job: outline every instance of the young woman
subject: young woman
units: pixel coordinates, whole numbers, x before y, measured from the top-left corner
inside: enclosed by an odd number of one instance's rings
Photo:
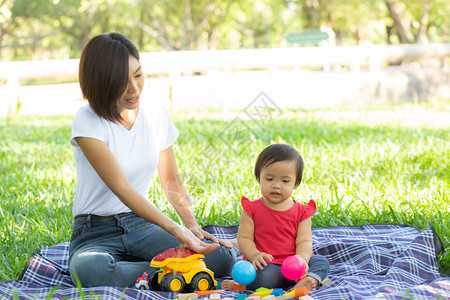
[[[219,277],[229,274],[238,253],[233,241],[219,240],[201,229],[196,220],[189,197],[179,177],[172,147],[178,136],[178,132],[164,107],[156,102],[145,108],[140,104],[144,80],[139,54],[135,46],[123,35],[116,33],[97,35],[87,43],[81,55],[79,69],[79,81],[84,98],[88,100],[88,105],[80,109],[74,118],[71,141],[73,145],[77,171],[77,186],[73,205],[74,225],[70,247],[69,260],[70,272],[74,282],[78,279],[83,287],[104,285],[113,286],[131,286],[143,272],[152,273],[149,263],[153,257],[169,248],[183,245],[197,252],[205,254],[206,265]],[[150,182],[156,168],[167,199],[181,217],[185,226],[178,224],[159,211],[148,197]]]

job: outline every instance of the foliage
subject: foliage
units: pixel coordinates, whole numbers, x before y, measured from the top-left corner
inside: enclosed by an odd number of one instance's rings
[[[412,108],[406,107],[389,114],[389,119],[379,117],[384,110],[350,111],[285,111],[280,118],[267,119],[262,127],[251,120],[242,120],[249,129],[238,138],[224,135],[225,129],[235,122],[235,118],[227,120],[208,117],[205,113],[192,117],[179,113],[173,118],[180,131],[180,137],[174,147],[181,176],[193,200],[197,217],[201,225],[211,224],[226,225],[237,224],[241,209],[239,200],[242,194],[254,199],[259,196],[259,188],[251,172],[257,155],[268,144],[277,142],[290,144],[299,150],[306,162],[303,181],[293,194],[296,199],[304,202],[313,197],[318,203],[318,211],[313,217],[313,226],[360,225],[374,223],[401,223],[424,229],[433,224],[447,249],[439,258],[444,271],[450,274],[450,211],[449,207],[450,179],[447,172],[450,168],[450,132],[448,127],[438,127],[425,124],[405,125],[402,120]],[[72,226],[71,207],[75,189],[75,167],[70,140],[72,116],[0,118],[0,261],[0,280],[17,279],[30,255],[39,248],[69,240]],[[164,213],[177,220],[178,216],[167,202],[156,175],[148,196]],[[417,105],[426,119],[433,115],[435,109]]]
[[[141,51],[250,48],[279,47],[287,34],[326,26],[336,32],[336,44],[356,44],[361,42],[378,44],[403,42],[449,42],[450,30],[450,22],[449,18],[450,2],[443,0],[386,0],[382,1],[360,0],[351,1],[337,0],[262,0],[256,1],[216,0],[212,1],[202,0],[160,1],[140,0],[136,1],[116,0],[101,0],[97,1],[81,0],[0,0],[0,42],[1,60],[10,60],[78,58],[83,47],[89,38],[100,33],[115,31],[123,33],[136,43]],[[409,37],[406,41],[401,38],[402,33]]]

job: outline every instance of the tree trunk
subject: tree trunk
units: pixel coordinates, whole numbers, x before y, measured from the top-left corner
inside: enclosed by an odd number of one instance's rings
[[[338,46],[342,46],[343,44],[344,37],[345,35],[345,31],[341,30],[333,30],[335,31],[335,35],[336,45]]]
[[[316,0],[306,0],[301,2],[303,2],[302,8],[307,24],[307,28],[310,28],[315,29],[320,27],[320,23],[319,16],[318,17],[320,7],[319,6],[319,2]]]
[[[386,32],[386,43],[389,45],[393,44],[392,43],[391,36],[392,38],[392,31],[393,27],[391,26],[387,26],[387,25],[385,26]]]
[[[140,51],[142,51],[144,47],[144,30],[143,28],[139,28],[139,35],[138,42]],[[140,9],[140,20],[142,24],[145,24],[145,19],[144,21],[145,16],[144,9],[142,6]]]
[[[399,9],[398,5],[395,0],[384,0],[390,15],[394,22],[394,25],[395,31],[399,39],[400,43],[410,43],[414,42],[414,37],[409,28],[409,24],[410,22],[401,16],[400,7]]]
[[[420,44],[428,44],[429,42],[427,36],[428,25],[429,19],[429,12],[430,6],[427,0],[422,0],[422,15],[420,21],[420,26],[418,32],[417,38],[417,42]]]

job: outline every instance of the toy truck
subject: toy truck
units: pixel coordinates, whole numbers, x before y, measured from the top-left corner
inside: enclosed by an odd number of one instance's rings
[[[145,271],[142,276],[138,278],[135,284],[135,287],[139,289],[149,289],[149,277],[147,273]]]
[[[150,266],[153,267],[160,268],[160,271],[156,272],[151,279],[152,287],[155,290],[160,290],[172,292],[188,292],[209,290],[217,286],[217,281],[214,280],[214,273],[206,267],[205,263],[203,260],[204,256],[184,247],[170,248],[164,252],[157,255],[151,262]]]

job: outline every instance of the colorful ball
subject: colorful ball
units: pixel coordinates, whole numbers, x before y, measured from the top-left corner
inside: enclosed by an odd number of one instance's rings
[[[306,265],[303,259],[295,255],[291,256],[288,256],[283,262],[281,266],[281,269],[282,273],[287,279],[292,280],[299,280],[304,274],[306,270]]]
[[[232,276],[235,282],[236,281],[238,284],[243,285],[248,285],[252,283],[255,279],[256,275],[256,270],[252,263],[248,261],[239,261],[233,266],[232,271]]]

